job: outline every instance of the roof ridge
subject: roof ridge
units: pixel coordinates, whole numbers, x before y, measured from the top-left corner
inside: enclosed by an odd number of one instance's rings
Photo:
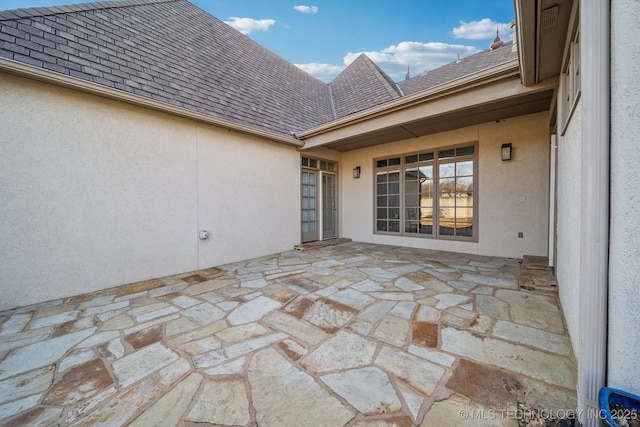
[[[382,82],[390,95],[395,98],[396,97],[401,96],[395,88],[395,82],[384,71],[364,53],[359,56],[364,58],[366,63],[368,67],[372,69],[375,73],[376,77]]]
[[[468,62],[477,58],[483,55],[491,54],[495,52],[505,53],[509,49],[504,50],[502,49],[508,46],[512,47],[513,43],[513,39],[505,42],[500,48],[492,50],[488,48],[464,57],[458,59],[442,65],[422,73],[409,78],[408,80],[418,79],[438,70],[464,62]]]
[[[57,6],[22,8],[10,10],[0,11],[0,21],[54,15],[98,10],[114,8],[121,8],[135,6],[140,6],[153,4],[177,2],[182,0],[118,0],[112,1],[101,1]]]
[[[513,41],[508,41],[502,47],[493,50],[487,49],[459,59],[401,81],[397,83],[399,87],[405,95],[410,95],[465,76],[468,76],[486,69],[510,62],[517,58],[517,53],[512,49],[513,45]]]

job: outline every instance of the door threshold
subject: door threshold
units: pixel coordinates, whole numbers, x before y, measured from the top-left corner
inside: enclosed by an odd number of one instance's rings
[[[353,241],[349,238],[332,238],[332,239],[302,243],[294,246],[294,249],[303,251],[337,245]]]

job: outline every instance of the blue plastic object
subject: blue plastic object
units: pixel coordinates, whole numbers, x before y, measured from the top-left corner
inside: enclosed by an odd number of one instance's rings
[[[621,427],[613,418],[611,406],[614,405],[619,405],[624,408],[623,411],[630,410],[635,410],[640,412],[640,396],[635,395],[624,391],[607,387],[603,387],[599,393],[599,402],[601,413],[600,415],[607,424],[612,427]]]

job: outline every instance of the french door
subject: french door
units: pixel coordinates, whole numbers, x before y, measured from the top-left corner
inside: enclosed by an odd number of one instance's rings
[[[322,178],[322,240],[336,238],[336,202],[335,198],[336,176],[333,174],[321,172]]]
[[[302,242],[306,242],[315,241],[320,239],[318,223],[318,184],[318,176],[319,172],[313,171],[303,170],[301,177],[301,222]]]
[[[301,186],[301,242],[307,242],[337,238],[337,231],[336,205],[337,199],[337,163],[302,157]]]

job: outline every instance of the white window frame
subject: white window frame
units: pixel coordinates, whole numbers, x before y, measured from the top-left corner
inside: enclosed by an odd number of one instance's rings
[[[570,42],[565,50],[561,78],[560,96],[562,101],[560,110],[562,135],[565,133],[581,96],[581,63],[580,32],[578,19],[577,14],[573,17],[569,37]]]

